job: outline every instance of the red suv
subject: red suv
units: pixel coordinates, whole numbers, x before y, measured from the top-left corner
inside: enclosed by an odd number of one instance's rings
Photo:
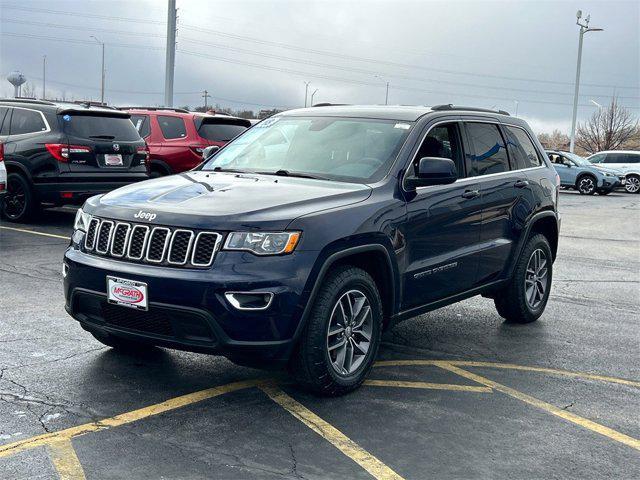
[[[183,109],[157,107],[121,107],[130,113],[132,122],[146,142],[150,151],[150,176],[155,177],[177,173],[192,169],[202,161],[202,152],[205,147],[213,145],[222,146],[251,126],[250,120],[219,114],[215,115],[188,111]]]

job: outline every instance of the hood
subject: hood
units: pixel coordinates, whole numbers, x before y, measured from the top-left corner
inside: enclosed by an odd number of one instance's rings
[[[120,188],[100,197],[94,197],[87,202],[86,211],[94,215],[133,222],[145,223],[151,216],[156,215],[148,222],[154,224],[200,228],[213,228],[224,230],[236,228],[283,229],[295,218],[322,210],[339,207],[363,201],[369,197],[372,189],[367,185],[267,175],[194,171],[133,184]],[[140,211],[151,215],[140,215]]]

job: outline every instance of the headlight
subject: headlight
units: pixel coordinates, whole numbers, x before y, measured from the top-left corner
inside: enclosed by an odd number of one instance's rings
[[[86,213],[85,214],[81,208],[77,210],[74,222],[74,230],[78,230],[86,232],[88,228],[92,218],[90,214]]]
[[[238,250],[249,251],[257,255],[273,255],[290,253],[295,249],[300,237],[300,232],[231,232],[227,238],[224,249],[229,250]]]

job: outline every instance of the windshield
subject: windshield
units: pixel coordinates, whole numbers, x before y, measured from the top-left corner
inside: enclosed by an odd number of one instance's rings
[[[324,117],[273,117],[256,125],[230,143],[203,166],[203,170],[226,170],[318,178],[363,183],[379,181],[386,174],[413,124],[388,120]]]
[[[564,156],[565,156],[575,162],[577,165],[582,166],[592,166],[591,162],[590,162],[584,158],[574,153],[568,152],[562,152]]]
[[[96,116],[71,114],[67,114],[62,116],[63,122],[63,130],[67,135],[86,139],[105,140],[130,141],[140,140],[140,136],[129,117]]]

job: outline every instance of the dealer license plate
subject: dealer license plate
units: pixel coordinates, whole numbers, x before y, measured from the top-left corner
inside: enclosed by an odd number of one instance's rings
[[[147,284],[146,283],[109,276],[107,276],[107,286],[108,302],[110,303],[140,310],[148,310]]]

